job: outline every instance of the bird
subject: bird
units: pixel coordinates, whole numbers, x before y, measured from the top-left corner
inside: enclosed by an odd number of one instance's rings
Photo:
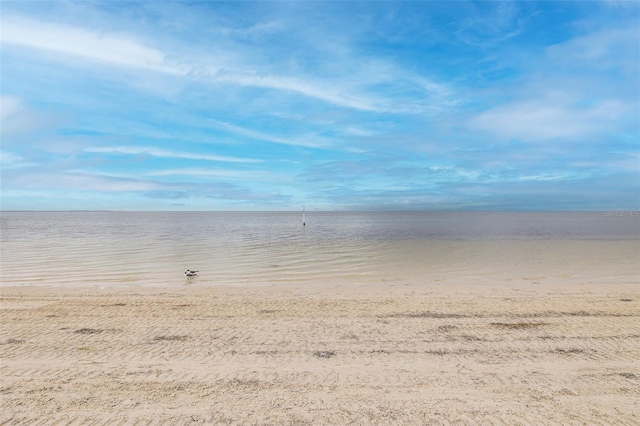
[[[193,270],[187,269],[185,272],[185,276],[188,277],[192,277],[197,275],[198,270]]]

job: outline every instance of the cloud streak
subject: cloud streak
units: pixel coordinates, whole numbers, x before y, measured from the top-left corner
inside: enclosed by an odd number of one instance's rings
[[[365,97],[342,92],[336,92],[327,82],[317,83],[313,83],[295,78],[283,76],[263,75],[258,75],[254,73],[228,72],[217,72],[212,77],[215,81],[235,84],[245,86],[280,90],[295,93],[307,97],[316,99],[327,102],[334,105],[363,111],[380,112],[388,111],[390,109],[377,105],[376,101]]]
[[[290,179],[288,175],[262,171],[244,170],[189,168],[182,168],[178,169],[167,169],[157,170],[146,173],[146,176],[153,177],[179,176],[184,177],[210,178],[232,180],[243,180],[255,182],[286,182]]]
[[[328,143],[317,142],[317,138],[312,137],[308,138],[301,137],[285,138],[276,136],[232,124],[227,122],[223,122],[215,120],[209,120],[217,127],[223,129],[237,135],[252,139],[285,145],[313,148],[317,148],[328,147]]]
[[[112,146],[108,147],[89,147],[85,149],[86,152],[93,153],[113,154],[124,155],[134,155],[138,156],[143,155],[155,157],[166,158],[212,161],[219,162],[242,163],[259,163],[263,161],[258,159],[232,157],[206,154],[199,154],[169,150],[152,147],[128,146]]]
[[[541,101],[522,102],[501,106],[481,113],[471,120],[470,125],[473,129],[483,130],[507,139],[515,139],[529,141],[542,141],[560,139],[567,139],[578,140],[596,134],[601,134],[614,128],[623,114],[627,114],[634,109],[616,100],[604,101],[596,105],[585,107],[567,104],[563,104],[557,100]]]
[[[188,70],[175,64],[168,64],[164,53],[160,50],[148,47],[127,37],[94,31],[82,28],[46,22],[20,17],[9,17],[3,19],[0,40],[2,44],[39,49],[79,57],[85,59],[115,65],[150,70],[175,75],[185,75]]]

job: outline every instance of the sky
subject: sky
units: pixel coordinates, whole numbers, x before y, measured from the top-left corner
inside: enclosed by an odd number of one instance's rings
[[[393,210],[640,210],[640,1],[453,1],[367,2],[345,1],[252,2],[178,1],[4,1],[0,2],[1,210],[278,210]]]

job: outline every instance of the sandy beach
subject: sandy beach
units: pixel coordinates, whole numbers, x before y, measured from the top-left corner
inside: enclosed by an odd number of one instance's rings
[[[496,285],[390,285],[131,288],[2,287],[0,353],[1,425],[250,424],[493,424],[516,425],[565,424],[640,425],[640,296],[637,284],[616,282],[595,284],[522,282]]]

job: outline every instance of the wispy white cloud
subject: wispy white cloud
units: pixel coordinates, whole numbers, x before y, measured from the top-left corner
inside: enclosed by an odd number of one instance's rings
[[[280,173],[263,171],[241,170],[190,168],[180,168],[178,169],[165,169],[148,172],[145,176],[155,177],[170,176],[174,176],[224,179],[237,180],[246,180],[255,182],[276,181],[286,181],[290,180],[290,176]]]
[[[486,47],[493,44],[505,41],[518,35],[523,31],[523,16],[520,12],[518,2],[512,1],[501,1],[499,2],[475,3],[467,3],[466,6],[474,8],[474,13],[460,23],[460,28],[455,32],[459,39],[470,45],[480,47]]]
[[[19,97],[5,95],[0,97],[0,123],[2,122],[12,115],[24,108],[23,102]]]
[[[22,136],[36,133],[45,129],[54,128],[67,120],[62,114],[56,112],[39,110],[28,104],[20,97],[8,95],[4,95],[0,97],[0,132],[2,136],[2,142],[4,146],[10,145],[14,142],[13,138],[17,136]]]
[[[544,141],[554,139],[581,138],[611,129],[624,114],[629,112],[630,108],[617,100],[604,101],[594,106],[586,107],[575,105],[558,103],[558,99],[526,101],[497,107],[479,114],[470,120],[470,128],[487,131],[501,137],[529,141]]]
[[[2,169],[15,169],[29,167],[36,165],[36,163],[34,163],[17,154],[8,151],[0,150],[0,165]]]
[[[2,44],[13,45],[32,48],[80,57],[85,59],[123,66],[151,70],[174,75],[185,75],[189,68],[168,62],[165,53],[158,49],[152,48],[134,40],[129,36],[119,35],[72,26],[40,21],[22,17],[3,17],[0,38]]]
[[[640,57],[640,42],[637,21],[630,26],[626,25],[616,28],[597,31],[575,37],[563,42],[550,46],[546,52],[549,59],[556,63],[563,64],[572,68],[579,69],[585,66],[596,69],[630,67],[637,70],[639,66],[638,61]]]
[[[241,163],[258,163],[263,161],[258,159],[223,156],[198,153],[181,152],[152,147],[130,146],[113,146],[111,147],[89,147],[85,149],[86,152],[128,155],[146,155],[154,157],[171,158],[224,162]]]
[[[348,126],[344,131],[346,134],[354,136],[363,137],[370,137],[376,135],[375,131],[364,128],[357,126]]]
[[[162,185],[154,181],[136,178],[115,177],[86,171],[69,171],[49,170],[42,168],[25,174],[20,170],[10,170],[3,174],[3,185],[7,185],[7,188],[22,190],[77,191],[94,191],[103,192],[126,191],[147,191],[162,188]]]
[[[508,100],[475,115],[469,122],[470,129],[485,131],[502,138],[526,141],[546,141],[556,139],[580,141],[592,140],[603,135],[638,131],[638,109],[640,105],[637,77],[640,67],[640,37],[636,22],[631,29],[627,24],[617,28],[590,32],[584,35],[576,36],[550,46],[538,55],[532,55],[517,86],[508,86],[499,89]]]
[[[297,93],[304,96],[324,101],[335,105],[364,111],[381,112],[386,110],[378,105],[375,100],[364,96],[335,91],[328,82],[316,83],[315,84],[309,81],[292,77],[273,75],[262,75],[252,72],[217,71],[212,77],[217,81],[247,86],[281,90]]]
[[[244,136],[251,139],[275,143],[284,145],[308,147],[311,148],[318,148],[330,146],[330,142],[314,135],[308,136],[298,136],[291,138],[286,138],[250,129],[230,123],[211,119],[210,122],[215,126],[240,136]]]
[[[577,179],[585,177],[584,175],[581,176],[574,173],[541,173],[543,174],[527,175],[519,176],[514,179],[515,181],[524,182],[530,181],[537,182],[541,182],[562,181],[566,180]]]

